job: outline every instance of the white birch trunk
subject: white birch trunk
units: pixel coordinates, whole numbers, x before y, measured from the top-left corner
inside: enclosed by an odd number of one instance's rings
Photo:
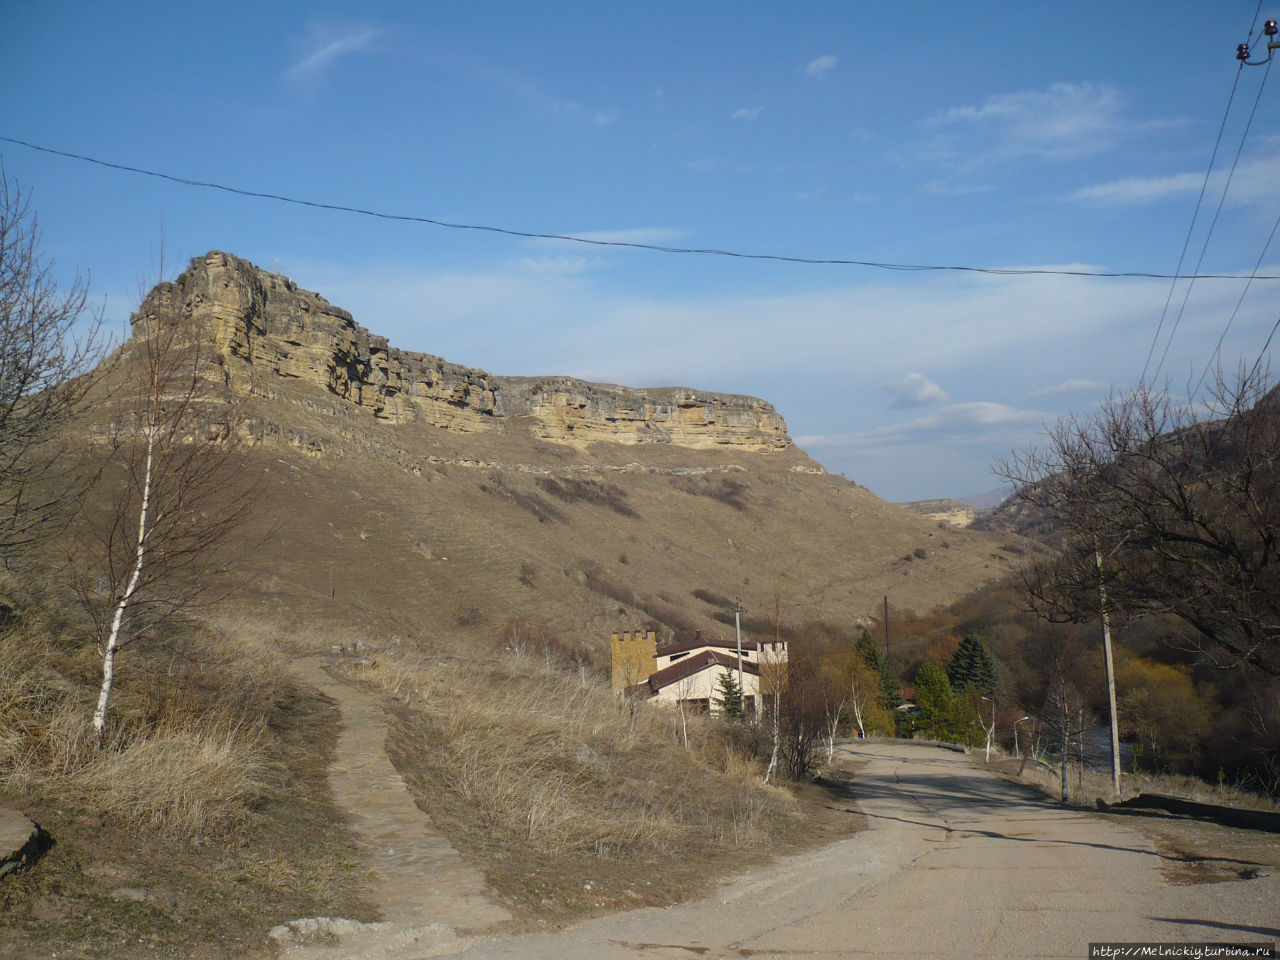
[[[772,751],[770,761],[764,778],[766,783],[770,782],[777,768],[780,740],[780,729],[779,718],[781,690],[777,689],[774,694],[772,725]]]
[[[154,456],[155,430],[153,426],[148,430],[147,451],[144,473],[144,481],[139,513],[138,530],[134,561],[128,582],[116,604],[111,628],[103,654],[103,677],[99,696],[93,717],[93,724],[96,735],[101,739],[105,726],[105,721],[114,675],[114,663],[125,613],[137,589],[144,563]]]

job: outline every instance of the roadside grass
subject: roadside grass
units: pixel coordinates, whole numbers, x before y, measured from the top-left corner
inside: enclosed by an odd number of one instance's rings
[[[328,912],[373,919],[359,897],[361,874],[354,846],[329,798],[325,771],[338,733],[333,704],[291,682],[283,661],[251,639],[184,627],[127,648],[121,655],[105,740],[99,745],[90,724],[101,668],[93,643],[55,604],[4,580],[0,584],[5,624],[0,630],[0,803],[19,808],[49,832],[55,844],[36,865],[0,883],[0,955],[58,955],[100,957],[240,957],[260,948],[272,923]]]
[[[1259,794],[1231,784],[1212,784],[1193,776],[1144,772],[1122,772],[1122,799],[1129,799],[1143,793],[1151,793],[1204,803],[1258,810],[1275,811],[1280,805]],[[1000,754],[988,766],[982,763],[980,750],[974,747],[969,753],[975,765],[983,766],[1011,779],[1031,786],[1051,799],[1058,800],[1061,796],[1060,767],[1042,761],[1028,760],[1024,766],[1021,759]],[[1074,806],[1095,808],[1099,800],[1110,804],[1114,799],[1111,771],[1085,768],[1082,772],[1079,762],[1071,762],[1068,767],[1069,803]]]
[[[373,648],[378,667],[352,674],[389,695],[391,726],[388,750],[419,804],[453,844],[478,864],[509,910],[530,924],[558,924],[613,908],[677,902],[749,864],[853,831],[860,824],[818,787],[798,791],[763,783],[761,763],[743,752],[740,738],[724,723],[615,697],[604,683],[585,671],[559,668],[542,657],[507,652],[485,660],[452,659]],[[683,746],[686,723],[690,747]]]

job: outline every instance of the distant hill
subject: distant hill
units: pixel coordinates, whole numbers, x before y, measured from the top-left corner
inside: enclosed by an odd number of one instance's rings
[[[959,502],[970,506],[978,510],[992,509],[1001,505],[1013,492],[1011,487],[1003,486],[984,492],[956,498]]]
[[[255,484],[257,516],[236,600],[246,612],[303,623],[359,625],[367,630],[465,644],[518,618],[570,638],[604,646],[610,631],[654,624],[665,636],[723,632],[734,597],[740,596],[756,629],[778,614],[790,624],[819,619],[845,623],[870,622],[886,593],[898,608],[924,610],[948,603],[1007,573],[1011,562],[996,536],[964,529],[940,529],[936,521],[885,502],[854,483],[829,474],[791,441],[782,418],[766,400],[679,387],[636,389],[563,378],[502,377],[393,347],[321,296],[232,255],[216,251],[195,259],[176,282],[160,284],[145,298],[137,317],[187,315],[200,319],[215,342],[228,384],[252,392],[244,468]],[[434,304],[408,306],[430,316]]]
[[[912,512],[954,528],[960,529],[970,526],[977,517],[977,512],[971,505],[952,499],[932,499],[898,504]]]

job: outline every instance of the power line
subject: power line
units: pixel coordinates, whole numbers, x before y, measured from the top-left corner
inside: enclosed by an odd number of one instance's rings
[[[1202,264],[1219,218],[1253,121],[1269,74],[1270,61],[1268,61],[1248,118],[1242,133],[1239,144],[1223,186],[1214,214],[1208,229],[1193,273],[1198,272]],[[1153,377],[1158,377],[1188,303],[1194,284],[1194,279],[1187,286],[1182,302]]]
[[[1209,161],[1183,245],[1160,318],[1149,349],[1139,381],[1140,385],[1147,382],[1147,373],[1167,315],[1177,281],[1177,277],[1181,271],[1212,171],[1242,73],[1244,65],[1241,61],[1238,66]]]
[[[1224,340],[1232,325],[1252,284],[1246,283],[1208,361],[1191,393],[1192,398],[1203,383],[1208,371],[1219,356]],[[1280,226],[1280,214],[1278,214],[1267,240],[1255,264],[1255,272],[1265,257]],[[1266,347],[1262,350],[1265,354]],[[1267,342],[1269,346],[1270,336]]]
[[[572,235],[519,230],[500,226],[453,222],[420,216],[392,213],[235,187],[210,181],[204,181],[109,161],[39,145],[0,134],[0,140],[44,153],[81,161],[108,168],[166,180],[183,185],[217,190],[237,195],[394,221],[420,223],[450,229],[484,232],[526,239],[556,240],[593,246],[636,249],[669,254],[701,255],[813,265],[844,265],[905,272],[955,272],[1003,276],[1065,276],[1069,277],[1177,280],[1244,280],[1241,274],[1174,274],[1139,271],[1104,271],[1039,268],[1001,268],[960,265],[912,264],[838,258],[816,258],[763,253],[751,253],[714,248],[688,248],[629,241],[599,239]],[[1254,275],[1251,280],[1280,280],[1280,275]]]

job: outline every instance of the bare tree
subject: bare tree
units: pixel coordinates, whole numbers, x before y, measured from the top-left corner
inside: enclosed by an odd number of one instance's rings
[[[1230,378],[1218,374],[1205,402],[1193,406],[1147,388],[1111,399],[1096,417],[1064,419],[1051,433],[1049,446],[998,464],[998,472],[1015,482],[1019,496],[1045,511],[1072,535],[1062,561],[1033,571],[1028,584],[1041,611],[1069,614],[1088,605],[1106,612],[1167,613],[1185,625],[1187,641],[1212,662],[1264,677],[1280,677],[1280,394],[1270,389],[1266,371],[1257,367]]]
[[[87,476],[57,440],[61,431],[82,411],[93,379],[89,374],[102,354],[101,314],[88,308],[87,282],[77,274],[64,290],[55,281],[52,262],[42,257],[37,219],[27,197],[0,167],[0,560],[7,566],[27,553],[71,515]]]
[[[111,487],[108,506],[87,523],[72,560],[77,594],[94,621],[103,668],[99,698],[94,713],[94,728],[102,736],[119,651],[163,624],[190,614],[200,604],[217,598],[216,583],[234,558],[226,551],[228,537],[247,517],[252,489],[235,470],[240,404],[231,391],[206,330],[178,307],[174,286],[160,283],[146,299],[133,319],[134,334],[121,350],[120,369],[126,384],[120,391],[105,483]]]

